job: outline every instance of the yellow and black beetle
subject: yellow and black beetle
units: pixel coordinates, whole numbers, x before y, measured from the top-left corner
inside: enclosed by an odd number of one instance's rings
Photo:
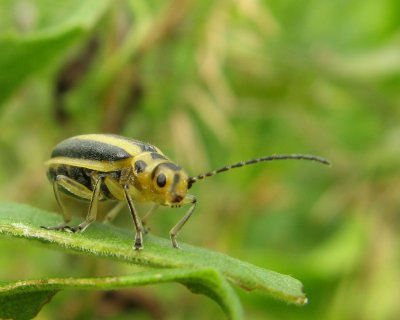
[[[46,162],[48,169],[47,175],[53,186],[55,196],[64,218],[64,224],[52,227],[43,227],[47,229],[75,232],[84,231],[96,218],[98,200],[109,200],[126,201],[133,219],[136,232],[134,246],[136,250],[143,249],[144,222],[159,205],[174,207],[179,207],[185,204],[190,204],[190,208],[179,222],[169,231],[173,247],[178,248],[176,238],[178,233],[193,213],[196,203],[196,198],[192,195],[187,194],[187,190],[197,181],[231,169],[265,161],[295,159],[299,159],[315,161],[325,164],[329,164],[328,160],[312,155],[293,154],[285,155],[273,155],[244,161],[202,174],[195,176],[190,176],[179,166],[170,161],[157,147],[140,141],[111,134],[88,134],[73,137],[63,141],[56,146],[52,152],[51,159]],[[67,224],[71,221],[71,216],[63,207],[60,196],[60,191],[77,198],[90,202],[88,213],[85,221],[77,226],[72,227]],[[154,204],[152,208],[142,220],[138,215],[134,205],[135,202],[150,202]],[[107,215],[106,219],[111,220],[119,210],[119,205]]]

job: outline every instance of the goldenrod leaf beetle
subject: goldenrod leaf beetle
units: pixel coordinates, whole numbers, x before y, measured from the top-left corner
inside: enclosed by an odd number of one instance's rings
[[[179,207],[186,204],[191,205],[182,219],[170,230],[170,236],[173,248],[178,248],[177,235],[194,211],[196,203],[196,197],[186,193],[195,182],[228,170],[266,161],[294,159],[315,161],[324,164],[329,164],[328,160],[317,156],[300,154],[274,155],[247,160],[194,176],[190,176],[179,166],[172,162],[155,146],[140,141],[111,134],[88,134],[73,137],[63,141],[56,146],[52,152],[51,159],[45,163],[48,167],[47,176],[52,183],[56,200],[63,215],[64,223],[57,226],[44,228],[52,230],[61,230],[73,232],[82,232],[96,219],[98,201],[107,200],[116,200],[122,203],[126,202],[133,219],[135,230],[135,237],[134,246],[136,250],[143,249],[144,223],[159,205],[171,207]],[[64,209],[59,192],[90,202],[86,220],[77,226],[68,226],[72,216]],[[140,218],[135,208],[135,202],[151,202],[153,206],[144,218]],[[106,220],[111,220],[122,206],[118,205],[106,216]]]

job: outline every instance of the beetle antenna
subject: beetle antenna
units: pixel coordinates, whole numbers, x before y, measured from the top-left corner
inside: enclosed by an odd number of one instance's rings
[[[330,165],[330,161],[324,158],[312,155],[300,154],[284,154],[280,155],[274,155],[257,158],[239,162],[235,164],[225,166],[218,169],[194,176],[188,178],[188,188],[190,188],[194,183],[207,177],[210,177],[222,172],[224,172],[232,169],[254,164],[266,161],[285,160],[295,159],[296,160],[305,160],[318,162],[326,165]]]

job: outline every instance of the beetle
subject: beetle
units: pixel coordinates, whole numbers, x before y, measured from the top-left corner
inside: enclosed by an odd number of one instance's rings
[[[143,249],[143,235],[145,231],[144,224],[158,206],[179,207],[183,205],[190,205],[188,211],[170,231],[170,239],[174,248],[179,248],[176,238],[179,232],[194,212],[196,204],[196,197],[187,193],[195,182],[228,170],[266,161],[294,159],[315,161],[324,164],[329,164],[328,160],[314,155],[292,154],[274,155],[247,160],[194,176],[189,176],[186,171],[167,158],[160,149],[153,145],[137,140],[112,134],[87,134],[73,137],[60,142],[52,151],[50,159],[46,162],[48,179],[52,182],[55,197],[64,219],[64,223],[50,227],[42,227],[51,230],[57,230],[73,232],[83,232],[90,224],[96,220],[98,201],[111,200],[119,201],[118,205],[106,216],[105,220],[111,221],[121,207],[121,203],[126,202],[133,219],[135,230],[134,250]],[[64,207],[60,197],[61,192],[73,197],[89,202],[89,209],[85,220],[77,226],[70,226],[71,216]],[[152,209],[141,219],[135,208],[135,202],[153,203]]]

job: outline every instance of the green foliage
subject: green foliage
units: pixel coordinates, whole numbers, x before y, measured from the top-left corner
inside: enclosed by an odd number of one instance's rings
[[[0,311],[1,318],[24,319],[30,319],[37,315],[43,306],[50,301],[53,296],[58,292],[65,289],[86,290],[112,290],[142,285],[157,284],[170,281],[179,282],[187,287],[194,293],[198,293],[206,295],[215,300],[221,307],[230,319],[243,319],[243,313],[240,303],[231,287],[221,275],[218,271],[211,269],[185,269],[153,269],[150,271],[145,271],[129,276],[92,278],[56,278],[33,280],[27,280],[4,284],[0,285],[0,304],[2,307]],[[20,308],[22,303],[25,308]]]
[[[6,303],[5,313],[0,313],[0,317],[8,317],[11,312],[19,312],[18,301],[24,300],[26,304],[31,306],[30,310],[32,314],[58,291],[66,288],[87,289],[114,289],[129,286],[164,282],[169,281],[177,281],[186,285],[194,292],[206,294],[218,302],[230,318],[237,319],[242,318],[240,305],[234,293],[226,282],[224,278],[246,290],[257,290],[288,302],[298,304],[304,304],[307,300],[302,291],[302,284],[292,277],[259,268],[221,254],[183,244],[181,250],[173,249],[169,241],[157,238],[148,234],[146,238],[146,249],[142,251],[135,251],[132,246],[132,236],[124,230],[117,229],[110,226],[99,225],[95,224],[87,232],[80,234],[61,233],[42,229],[42,225],[55,225],[58,216],[23,205],[13,204],[0,204],[0,234],[13,237],[34,240],[54,246],[60,249],[114,259],[118,261],[134,263],[147,267],[169,269],[153,269],[147,272],[125,277],[77,279],[43,279],[4,284],[0,288],[0,305]],[[26,318],[25,312],[29,310],[23,310],[24,314],[15,313],[15,318]],[[29,298],[30,293],[34,293],[30,302]]]
[[[26,284],[33,287],[35,285],[27,281],[23,281],[17,284],[0,285],[0,304],[1,306],[0,317],[4,319],[32,319],[38,314],[44,305],[50,301],[53,296],[58,291],[54,290],[40,290],[39,288],[36,290],[18,290],[21,292],[14,292],[17,290],[10,289],[10,287],[22,285],[25,286]],[[43,282],[43,280],[39,280],[38,282]],[[22,309],[21,306],[25,306]]]
[[[0,106],[21,84],[28,76],[31,76],[45,68],[51,63],[65,54],[66,50],[79,40],[84,37],[107,8],[109,2],[105,0],[98,0],[81,2],[73,1],[63,8],[73,10],[73,14],[68,16],[62,15],[59,21],[53,21],[53,25],[21,35],[17,33],[13,29],[7,30],[0,35],[0,48],[2,48],[0,56],[0,70],[2,70],[0,77]],[[33,15],[32,19],[37,19],[39,24],[41,20],[55,20],[55,11],[59,10],[58,6],[50,5],[41,1],[37,1],[36,6],[32,3],[24,3],[20,2],[20,6],[27,6],[18,14]],[[12,7],[12,1],[6,1],[2,6]],[[2,17],[0,12],[0,18],[5,18],[7,11],[2,11]],[[18,4],[15,4],[15,10],[18,10]]]

